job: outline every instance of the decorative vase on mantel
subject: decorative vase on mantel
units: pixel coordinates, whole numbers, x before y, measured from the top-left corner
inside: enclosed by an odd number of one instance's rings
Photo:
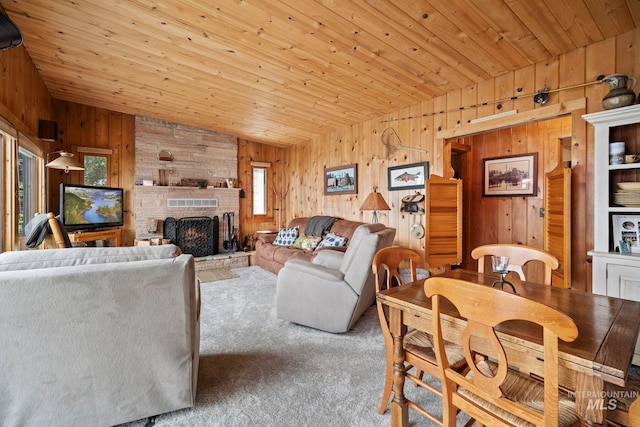
[[[603,98],[602,103],[603,108],[606,110],[623,107],[634,104],[636,98],[634,90],[636,84],[636,80],[634,77],[630,77],[624,74],[614,74],[602,79],[602,82],[607,84],[610,88],[610,92]],[[629,80],[631,82],[631,86],[629,89],[628,87]]]

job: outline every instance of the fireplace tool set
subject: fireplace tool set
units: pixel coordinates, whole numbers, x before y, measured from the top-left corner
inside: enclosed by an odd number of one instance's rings
[[[234,212],[224,212],[223,215],[223,249],[229,252],[234,252],[238,251],[239,244],[238,241],[238,231],[235,226],[234,216]]]

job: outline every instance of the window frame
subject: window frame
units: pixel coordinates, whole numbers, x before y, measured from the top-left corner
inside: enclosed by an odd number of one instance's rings
[[[105,187],[109,187],[114,186],[111,182],[111,173],[110,173],[112,162],[112,157],[115,150],[93,147],[79,146],[77,148],[78,160],[84,167],[85,163],[85,156],[100,157],[106,158],[106,167],[105,165],[106,180]],[[86,185],[84,171],[82,171],[82,182],[79,184]]]
[[[266,217],[268,212],[268,203],[269,201],[267,187],[268,189],[268,171],[266,167],[260,166],[252,166],[252,212],[253,216],[262,217]],[[262,171],[263,178],[262,182],[263,192],[261,199],[262,199],[262,204],[264,208],[264,212],[256,212],[256,202],[257,198],[256,193],[256,171]]]

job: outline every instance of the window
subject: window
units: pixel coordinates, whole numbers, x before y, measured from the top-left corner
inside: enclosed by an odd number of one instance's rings
[[[107,149],[91,147],[78,147],[77,150],[84,168],[85,168],[83,176],[83,185],[100,186],[102,187],[110,185],[108,171],[109,171],[111,156],[115,151],[111,149]]]
[[[85,154],[84,159],[84,184],[94,186],[107,186],[107,157],[90,155]]]
[[[267,171],[265,168],[255,167],[253,169],[253,215],[266,215],[267,207]]]
[[[18,236],[24,236],[24,228],[27,222],[36,214],[37,198],[37,170],[36,155],[21,147],[18,149]]]
[[[44,191],[44,161],[42,151],[39,147],[28,139],[24,134],[20,133],[18,138],[17,151],[17,180],[14,185],[17,190],[17,201],[16,214],[13,220],[17,227],[15,231],[17,239],[17,245],[20,249],[24,249],[25,225],[34,217],[36,213],[42,213],[44,205],[45,196]]]
[[[1,251],[25,249],[24,244],[24,233],[26,225],[36,213],[43,211],[45,197],[44,186],[44,168],[43,149],[38,145],[33,143],[26,135],[19,133],[7,122],[0,118],[0,135],[2,160],[0,169],[2,173],[0,180],[2,184],[2,225],[0,233],[1,239]]]

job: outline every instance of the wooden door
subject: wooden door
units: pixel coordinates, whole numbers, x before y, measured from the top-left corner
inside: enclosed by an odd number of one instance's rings
[[[426,237],[425,260],[431,268],[463,262],[462,260],[462,180],[446,178],[431,174],[426,184],[426,200],[425,204],[426,216]]]
[[[558,258],[560,262],[559,268],[552,272],[552,286],[567,288],[571,288],[571,170],[566,163],[560,163],[557,167],[545,175],[545,198],[544,233],[544,248]]]

